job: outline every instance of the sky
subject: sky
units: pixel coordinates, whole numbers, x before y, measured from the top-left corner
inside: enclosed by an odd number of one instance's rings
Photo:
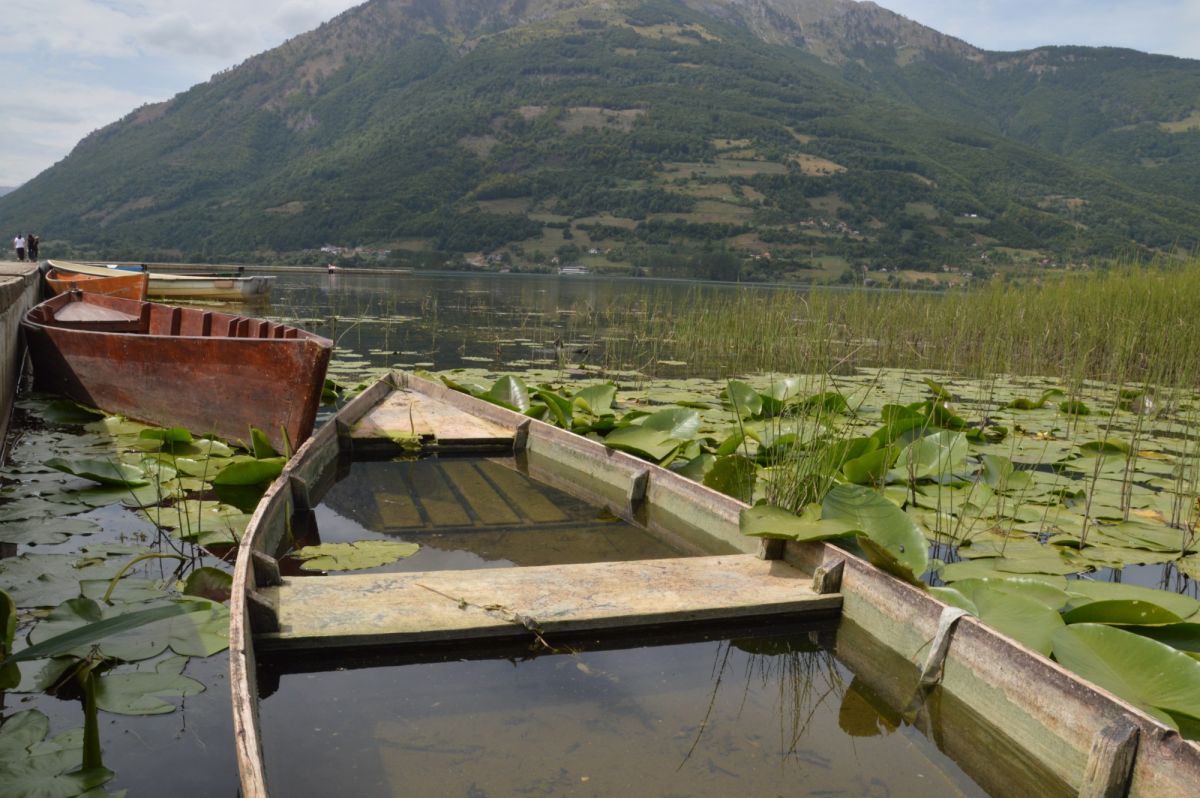
[[[0,17],[0,186],[17,186],[67,155],[80,139],[146,103],[164,100],[255,54],[271,48],[359,3],[355,0],[3,0]],[[1111,45],[1200,59],[1200,0],[876,0],[881,6],[988,50],[1019,50],[1050,44]]]

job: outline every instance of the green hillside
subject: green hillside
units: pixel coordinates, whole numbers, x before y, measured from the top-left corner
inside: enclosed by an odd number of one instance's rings
[[[44,239],[103,257],[271,260],[329,244],[390,252],[383,261],[440,264],[462,260],[535,268],[574,262],[650,273],[752,278],[837,279],[849,266],[932,271],[982,271],[1020,258],[1068,263],[1140,249],[1193,248],[1200,189],[1200,63],[1118,50],[1059,48],[1015,54],[984,53],[876,7],[837,0],[733,2],[496,2],[485,11],[464,0],[374,0],[161,104],[142,108],[82,141],[69,157],[0,200],[0,229],[36,228]]]

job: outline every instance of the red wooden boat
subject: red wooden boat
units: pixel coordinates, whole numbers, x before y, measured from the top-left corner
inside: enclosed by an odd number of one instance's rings
[[[88,293],[101,294],[135,300],[145,300],[147,293],[149,274],[144,272],[123,272],[114,270],[112,274],[103,276],[65,271],[52,267],[45,275],[45,281],[51,293],[55,295],[65,293],[75,288]]]
[[[295,450],[311,433],[333,344],[328,339],[287,325],[196,308],[185,308],[75,291],[56,296],[29,310],[22,322],[34,365],[35,389],[57,393],[103,410],[159,426],[183,426],[198,434],[212,433],[226,440],[248,441],[250,426],[260,428],[279,452]]]

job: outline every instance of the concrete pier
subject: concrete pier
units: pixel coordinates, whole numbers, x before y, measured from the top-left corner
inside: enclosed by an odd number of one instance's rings
[[[19,327],[22,316],[38,301],[40,288],[36,263],[9,261],[0,261],[0,456],[3,452],[21,363],[24,350]]]

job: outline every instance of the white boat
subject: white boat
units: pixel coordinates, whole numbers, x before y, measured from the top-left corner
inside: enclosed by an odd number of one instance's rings
[[[149,272],[148,297],[168,299],[204,299],[246,301],[266,301],[269,297],[275,277],[261,275],[243,276],[194,275]],[[50,260],[48,265],[61,272],[70,272],[101,277],[107,277],[127,271],[142,271],[138,268],[112,265],[102,266],[66,261]]]

